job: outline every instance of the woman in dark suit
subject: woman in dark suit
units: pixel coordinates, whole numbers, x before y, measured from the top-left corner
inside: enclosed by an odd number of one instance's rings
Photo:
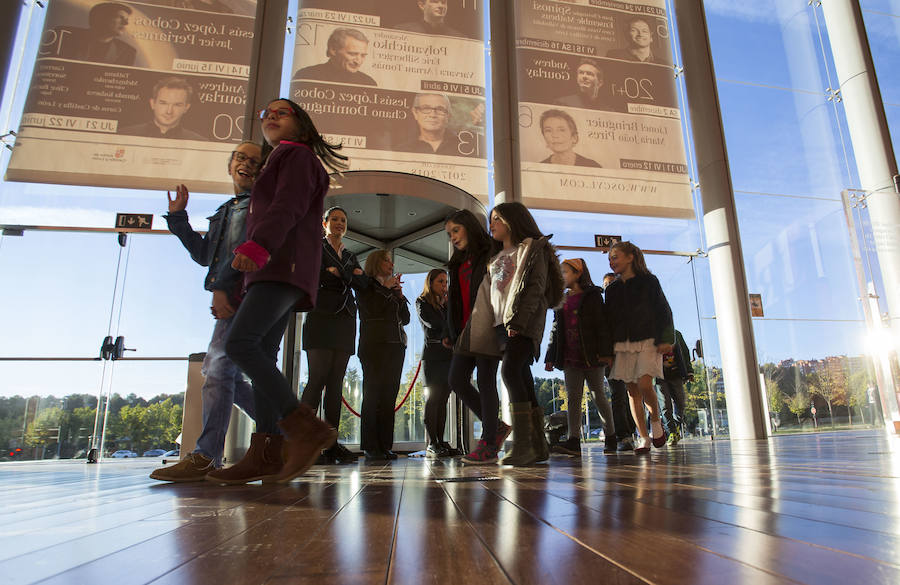
[[[447,296],[448,286],[447,273],[441,269],[432,269],[427,275],[423,292],[416,300],[416,309],[425,334],[425,342],[422,354],[425,385],[429,392],[425,403],[424,420],[429,442],[426,452],[427,456],[433,458],[451,457],[459,453],[442,439],[447,415],[447,403],[451,390],[449,384],[449,373],[453,350],[444,346],[442,342],[446,327],[447,313]]]
[[[341,207],[331,207],[325,213],[323,223],[325,235],[322,241],[322,264],[319,276],[318,296],[315,308],[306,315],[302,331],[303,348],[307,353],[309,378],[300,401],[315,411],[319,406],[324,389],[324,419],[334,428],[339,430],[343,381],[350,356],[354,353],[356,340],[356,317],[357,309],[353,291],[361,291],[368,286],[369,277],[365,275],[355,255],[343,245],[342,239],[348,229],[347,214]],[[323,454],[326,462],[353,462],[357,457],[336,440]]]
[[[384,250],[376,250],[367,257],[365,265],[365,274],[371,278],[369,286],[358,297],[360,322],[359,356],[363,373],[363,398],[361,412],[361,446],[368,461],[396,459],[397,455],[392,451],[395,403],[399,390],[407,340],[404,328],[410,321],[408,301],[403,295],[399,276],[393,275],[393,264],[390,254]]]

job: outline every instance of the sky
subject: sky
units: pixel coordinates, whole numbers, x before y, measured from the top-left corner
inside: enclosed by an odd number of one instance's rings
[[[718,0],[705,2],[736,198],[749,290],[762,295],[766,317],[753,321],[759,362],[861,354],[865,336],[839,192],[857,183],[846,129],[823,91],[834,79],[821,47],[818,27],[806,0],[737,3]],[[205,350],[213,325],[208,313],[209,295],[201,289],[205,270],[192,262],[175,236],[132,235],[126,248],[119,248],[115,235],[29,232],[23,237],[0,236],[0,270],[5,286],[0,288],[0,357],[94,357],[105,334],[122,334],[139,357],[180,357]],[[165,228],[166,194],[160,192],[4,182],[0,182],[0,223],[109,227],[115,211],[154,213],[154,228]],[[619,234],[647,249],[695,251],[704,247],[700,221],[536,210],[538,223],[557,245],[591,246],[594,233]],[[647,263],[659,277],[688,345],[703,336],[709,365],[719,365],[714,308],[707,260],[651,255]],[[0,362],[0,395],[97,393],[103,365],[98,362]],[[900,134],[900,15],[900,0],[862,2],[895,145]],[[112,383],[114,391],[145,396],[183,391],[186,374],[185,361],[130,362],[117,362]],[[22,26],[25,59],[17,83],[7,83],[0,110],[0,123],[16,129],[41,28],[40,8],[35,13],[30,27]],[[205,230],[206,219],[225,197],[195,193],[187,207],[194,227]],[[607,271],[605,255],[596,251],[582,255],[598,279]],[[422,289],[422,275],[405,275],[407,296],[412,300]],[[411,355],[421,347],[421,330],[415,322],[409,327]],[[10,152],[2,149],[0,170],[5,171]],[[288,35],[286,61],[292,57],[293,37]]]

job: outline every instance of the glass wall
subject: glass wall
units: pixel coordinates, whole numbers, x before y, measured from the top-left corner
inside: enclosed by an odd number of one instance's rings
[[[762,314],[754,317],[754,335],[773,428],[781,432],[788,430],[843,427],[874,422],[870,389],[874,381],[865,344],[866,327],[850,249],[850,241],[841,198],[842,190],[859,186],[841,107],[829,89],[837,87],[821,10],[805,1],[769,1],[747,3],[705,2],[737,207],[749,291],[762,297]]]

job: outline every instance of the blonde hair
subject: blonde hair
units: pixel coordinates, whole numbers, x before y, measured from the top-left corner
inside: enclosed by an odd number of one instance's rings
[[[369,276],[374,278],[377,274],[376,273],[379,265],[381,261],[386,260],[391,261],[391,255],[387,250],[381,249],[373,251],[367,256],[364,267],[364,272]]]

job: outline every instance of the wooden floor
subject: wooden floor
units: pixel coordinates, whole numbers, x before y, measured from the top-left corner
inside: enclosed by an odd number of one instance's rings
[[[550,463],[528,468],[474,467],[404,458],[390,464],[318,467],[288,486],[253,485],[226,488],[204,483],[172,485],[152,481],[146,476],[158,460],[115,460],[96,465],[73,462],[0,464],[0,584],[281,584],[351,585],[375,583],[492,584],[656,583],[689,584],[787,583],[900,584],[900,440],[872,431],[783,437],[744,444],[694,442],[639,458],[631,454],[606,456],[596,447],[579,460],[554,456]]]

